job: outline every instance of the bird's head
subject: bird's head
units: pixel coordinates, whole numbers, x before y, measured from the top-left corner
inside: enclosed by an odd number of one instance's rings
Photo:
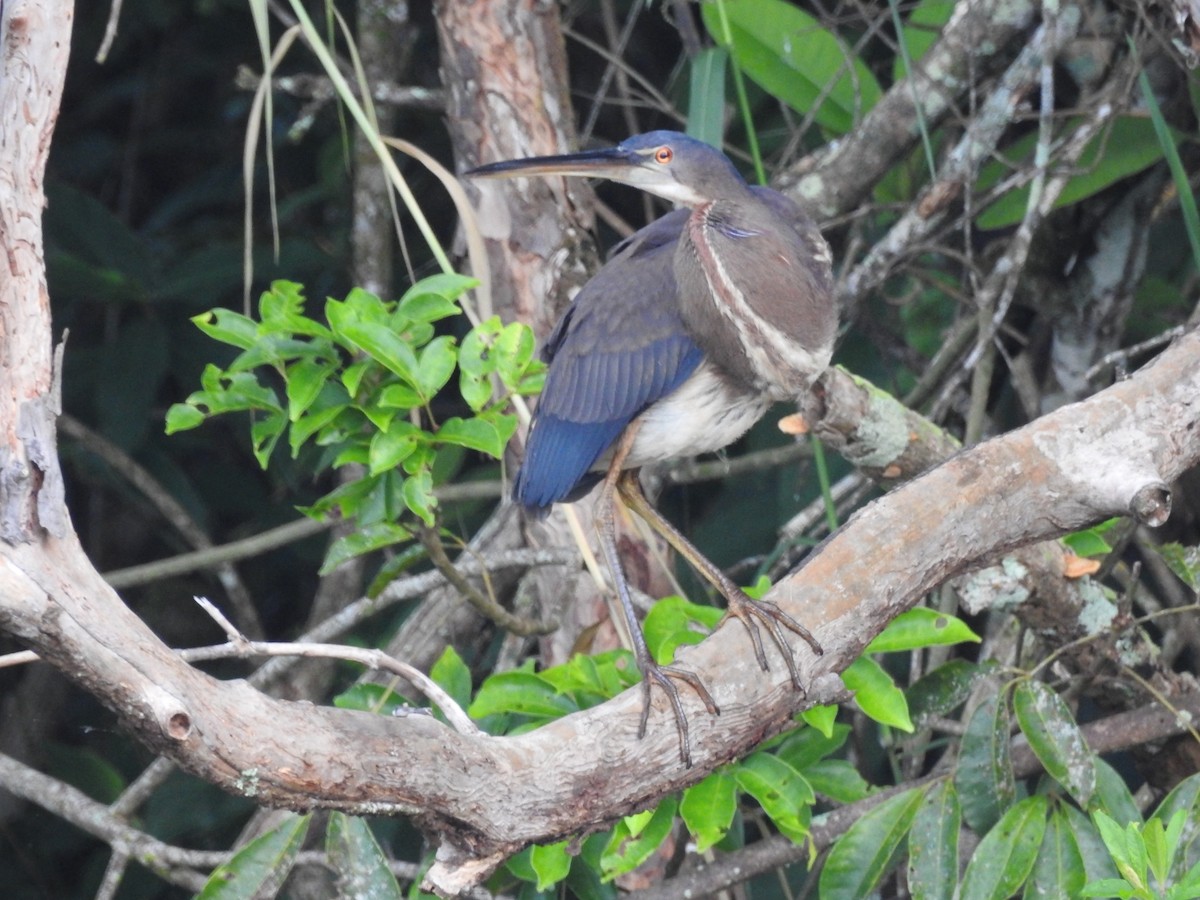
[[[694,207],[738,190],[746,190],[746,184],[729,160],[720,151],[705,143],[678,132],[656,131],[631,137],[615,147],[563,155],[538,157],[494,163],[469,170],[464,174],[473,178],[518,177],[534,175],[573,175],[601,178],[628,184],[675,202]]]

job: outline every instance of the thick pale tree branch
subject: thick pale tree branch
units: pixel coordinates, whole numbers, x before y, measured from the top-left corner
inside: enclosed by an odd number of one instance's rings
[[[53,425],[59,406],[58,392],[54,387],[52,344],[49,338],[49,304],[42,239],[43,178],[66,72],[74,7],[70,2],[48,3],[35,0],[11,0],[6,11],[0,8],[0,122],[4,123],[0,138],[0,237],[5,255],[0,261],[0,439],[0,541],[13,542],[34,540],[41,529],[60,536],[70,530],[63,503],[64,489],[58,464]]]

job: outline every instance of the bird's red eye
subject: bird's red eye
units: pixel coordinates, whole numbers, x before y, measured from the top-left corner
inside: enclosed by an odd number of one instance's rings
[[[655,161],[660,164],[667,164],[671,162],[673,158],[673,152],[669,146],[662,146],[655,151],[654,156]]]

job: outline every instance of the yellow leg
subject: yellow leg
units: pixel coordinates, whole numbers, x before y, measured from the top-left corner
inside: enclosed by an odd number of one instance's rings
[[[618,555],[615,532],[615,489],[622,476],[621,467],[636,434],[636,424],[626,430],[615,450],[613,460],[603,481],[596,514],[596,519],[602,549],[612,574],[633,643],[638,666],[642,674],[643,707],[639,724],[638,738],[645,736],[650,708],[652,684],[658,684],[667,696],[675,718],[680,739],[681,760],[687,767],[691,766],[689,728],[677,687],[672,679],[684,682],[694,690],[711,714],[719,714],[719,710],[707,688],[696,674],[674,666],[660,666],[651,657],[635,612],[626,577]]]
[[[783,655],[795,689],[804,692],[794,654],[782,628],[786,628],[805,640],[816,655],[823,655],[823,650],[811,632],[773,603],[766,601],[754,601],[749,597],[709,560],[648,502],[642,490],[636,471],[624,471],[617,476],[616,487],[627,506],[636,512],[656,531],[660,534],[702,575],[724,596],[728,605],[726,614],[736,616],[747,628],[753,644],[756,657],[762,669],[767,670],[768,666],[759,630],[760,624],[766,627]]]

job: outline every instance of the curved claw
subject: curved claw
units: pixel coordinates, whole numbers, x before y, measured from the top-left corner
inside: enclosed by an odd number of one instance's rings
[[[688,769],[692,764],[689,737],[689,727],[678,690],[672,679],[683,681],[695,691],[705,705],[710,714],[719,715],[720,711],[707,688],[695,673],[673,666],[661,666],[648,659],[639,661],[642,677],[643,707],[639,723],[638,740],[642,739],[646,731],[651,703],[652,682],[658,684],[667,696],[675,718],[680,741],[681,760]]]
[[[739,591],[735,594],[727,597],[728,605],[727,615],[735,616],[744,624],[751,638],[757,660],[764,671],[769,669],[766,659],[759,630],[759,623],[766,627],[785,659],[794,688],[803,695],[804,690],[793,651],[781,628],[786,627],[804,639],[815,655],[823,655],[823,649],[812,634],[802,625],[771,601],[756,601]]]

